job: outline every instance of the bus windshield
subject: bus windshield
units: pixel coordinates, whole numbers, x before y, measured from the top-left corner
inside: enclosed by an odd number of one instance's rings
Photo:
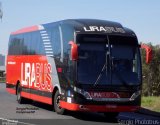
[[[95,42],[80,42],[79,47],[79,58],[77,63],[78,77],[78,83],[83,84],[104,85],[137,85],[141,83],[141,74],[140,59],[140,55],[138,46],[129,45],[125,44],[126,43],[122,41],[123,44],[119,44],[122,43],[119,41],[117,45],[115,42],[110,41],[110,43],[106,41],[107,40],[106,39],[102,39],[100,40],[105,40],[105,41],[105,42],[98,43],[94,41]]]

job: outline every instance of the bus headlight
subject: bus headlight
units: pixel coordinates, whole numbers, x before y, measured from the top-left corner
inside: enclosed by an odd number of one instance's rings
[[[82,95],[87,99],[91,100],[92,98],[89,93],[79,88],[75,87],[74,86],[74,91]]]
[[[140,94],[141,96],[141,91],[136,91],[138,92],[133,93],[131,97],[130,96],[130,101],[132,101],[136,99]]]

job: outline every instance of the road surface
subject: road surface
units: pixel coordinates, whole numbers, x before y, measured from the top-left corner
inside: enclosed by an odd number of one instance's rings
[[[107,119],[103,114],[97,113],[76,113],[70,112],[66,114],[68,115],[59,115],[54,112],[50,110],[50,106],[43,104],[35,102],[34,102],[30,104],[18,104],[16,100],[16,96],[10,94],[6,92],[4,83],[0,83],[0,124],[5,125],[55,125],[69,125],[97,125],[108,125],[106,124],[112,125],[110,124],[117,125],[115,124],[121,125],[134,124],[143,125],[147,124],[160,125],[160,118],[136,113],[120,113],[120,115],[115,119]]]

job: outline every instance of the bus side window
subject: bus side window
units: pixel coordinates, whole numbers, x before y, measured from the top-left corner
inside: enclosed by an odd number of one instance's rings
[[[14,55],[13,46],[14,48],[14,40],[15,42],[14,36],[11,36],[10,39],[8,52],[8,55]]]
[[[71,48],[69,47],[72,47],[68,44],[70,41],[74,41],[74,29],[71,28],[65,25],[62,25],[62,29],[63,41],[64,57],[64,58],[68,58],[68,54],[70,54],[70,50]]]
[[[35,50],[36,52],[35,39],[34,41],[35,33],[33,32],[29,34],[28,39],[29,51],[29,55],[33,55],[36,54]],[[38,46],[38,42],[37,40],[37,44]]]
[[[60,58],[61,52],[61,46],[60,39],[60,35],[59,30],[57,25],[55,28],[54,26],[54,30],[52,30],[51,38],[52,37],[51,39],[52,41],[53,53],[56,58]]]
[[[32,55],[36,54],[37,55],[45,55],[45,53],[44,48],[42,40],[40,33],[36,31],[37,32],[33,32],[31,35],[31,44],[30,48],[31,46],[30,50]]]
[[[8,54],[11,55],[21,55],[22,53],[22,45],[23,39],[24,38],[20,37],[20,35],[15,35],[17,36],[12,36],[10,39],[9,45],[9,49]]]
[[[24,55],[28,55],[29,53],[29,38],[28,34],[24,34],[23,36],[24,38],[23,47],[22,51],[23,49],[22,54]]]

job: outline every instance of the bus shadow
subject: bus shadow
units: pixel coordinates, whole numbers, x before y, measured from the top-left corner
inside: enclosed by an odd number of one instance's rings
[[[45,109],[46,110],[54,112],[53,111],[53,107],[51,105],[45,104],[40,102],[32,101],[32,103],[29,103],[32,105],[36,107]]]
[[[153,116],[158,117],[160,118],[160,112],[158,112],[148,109],[142,107],[136,112],[142,114],[149,115]]]
[[[69,110],[69,115],[77,119],[82,120],[89,121],[100,122],[117,123],[117,118],[109,118],[105,117],[102,113],[98,113],[84,112],[70,112]]]
[[[83,112],[77,112],[67,111],[64,115],[73,117],[74,118],[85,121],[101,122],[110,123],[117,123],[117,118],[108,118],[103,115],[103,113],[99,113]],[[34,101],[30,104],[32,105],[39,108],[42,108],[49,111],[54,112],[53,109],[53,107],[49,105],[42,103]]]

